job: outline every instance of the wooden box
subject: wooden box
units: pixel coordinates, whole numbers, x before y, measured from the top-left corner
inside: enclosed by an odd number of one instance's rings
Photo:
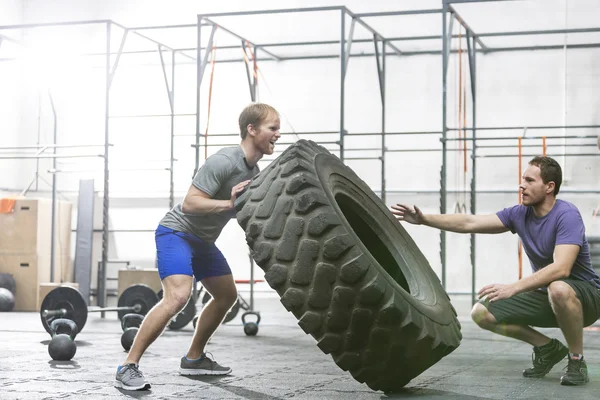
[[[16,281],[15,300],[14,311],[39,311],[39,305],[41,301],[39,297],[39,286],[40,282],[51,282],[50,273],[51,265],[49,256],[40,256],[29,254],[20,254],[12,255],[0,254],[0,271],[9,273],[13,275]],[[54,280],[56,283],[60,282],[60,265],[56,265]]]

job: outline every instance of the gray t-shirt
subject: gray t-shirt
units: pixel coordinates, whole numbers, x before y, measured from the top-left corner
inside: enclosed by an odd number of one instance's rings
[[[195,187],[209,195],[212,199],[227,200],[231,199],[231,191],[234,186],[243,181],[253,178],[259,171],[258,166],[251,167],[247,164],[243,149],[239,146],[223,148],[209,157],[195,175],[192,183]],[[174,230],[194,235],[207,242],[215,242],[224,227],[231,218],[235,217],[235,209],[225,212],[200,215],[187,214],[182,211],[182,203],[177,203],[165,216],[160,222],[161,225]]]

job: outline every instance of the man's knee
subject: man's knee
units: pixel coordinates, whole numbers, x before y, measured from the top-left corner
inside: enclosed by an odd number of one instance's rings
[[[473,308],[471,312],[471,317],[474,322],[479,326],[484,329],[491,329],[497,322],[494,316],[488,310],[484,305],[480,303],[476,303]]]
[[[234,285],[233,287],[223,288],[214,294],[214,300],[220,305],[228,309],[231,308],[236,301],[238,296],[237,290]]]
[[[550,303],[554,306],[564,306],[573,301],[578,300],[575,292],[573,288],[568,284],[562,281],[553,281],[548,287],[548,295]]]

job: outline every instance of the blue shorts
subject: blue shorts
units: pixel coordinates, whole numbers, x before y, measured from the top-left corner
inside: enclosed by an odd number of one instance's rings
[[[155,232],[155,239],[156,243],[158,271],[161,280],[170,275],[181,274],[194,276],[198,282],[205,278],[227,275],[231,274],[231,270],[224,256],[214,243],[206,242],[194,235],[181,232],[159,225]]]

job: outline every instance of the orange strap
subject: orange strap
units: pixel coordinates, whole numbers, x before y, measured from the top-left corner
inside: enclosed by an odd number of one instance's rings
[[[214,74],[215,70],[216,50],[216,42],[214,42],[211,51],[211,73],[209,86],[208,105],[208,109],[207,122],[205,134],[205,144],[207,144],[208,136],[209,125],[210,121],[211,109],[212,94]],[[205,145],[205,159],[209,158],[208,157],[208,147],[209,146]]]
[[[547,136],[543,136],[542,139],[542,144],[543,156],[546,156],[547,152],[546,137]]]
[[[3,198],[1,199],[0,200],[0,213],[10,213],[14,211],[14,207],[16,202],[16,199],[7,198]]]

